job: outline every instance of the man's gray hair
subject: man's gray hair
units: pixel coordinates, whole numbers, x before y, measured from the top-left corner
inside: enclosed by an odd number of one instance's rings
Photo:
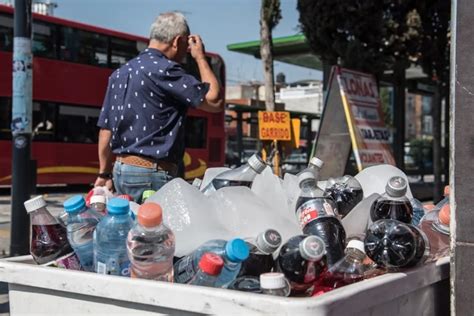
[[[151,26],[150,34],[150,38],[167,44],[171,43],[176,36],[188,36],[190,32],[186,19],[182,13],[176,12],[167,12],[159,15],[155,20]]]

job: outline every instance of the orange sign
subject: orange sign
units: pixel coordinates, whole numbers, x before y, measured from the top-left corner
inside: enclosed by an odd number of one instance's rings
[[[289,112],[274,112],[258,111],[259,125],[259,138],[262,140],[272,140],[291,141],[291,123],[290,116]]]

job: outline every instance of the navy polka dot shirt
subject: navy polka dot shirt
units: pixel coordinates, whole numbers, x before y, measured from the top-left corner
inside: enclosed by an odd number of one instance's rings
[[[197,107],[202,103],[209,88],[209,84],[200,82],[194,77],[186,73],[180,64],[170,60],[157,49],[148,48],[117,70],[110,76],[106,95],[98,122],[98,126],[112,131],[111,146],[113,153],[145,156],[157,160],[169,161],[177,164],[182,160],[185,148],[184,139],[184,130],[186,114],[188,107]]]

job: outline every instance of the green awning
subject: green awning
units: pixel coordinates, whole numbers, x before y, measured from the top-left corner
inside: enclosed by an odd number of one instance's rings
[[[322,64],[319,58],[312,53],[304,35],[302,34],[297,34],[297,35],[273,38],[273,47],[274,59],[278,61],[318,70],[322,70]],[[237,52],[254,56],[256,58],[260,58],[260,41],[253,41],[230,44],[226,47],[230,51]]]

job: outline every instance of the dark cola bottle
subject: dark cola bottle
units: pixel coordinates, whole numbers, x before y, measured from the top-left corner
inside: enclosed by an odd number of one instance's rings
[[[328,196],[334,200],[336,204],[338,213],[342,218],[346,216],[363,198],[363,191],[361,186],[359,182],[354,178],[348,175],[337,178],[332,178],[328,179],[325,191],[325,195]]]
[[[239,276],[252,276],[259,277],[261,274],[272,271],[274,264],[273,254],[280,247],[282,240],[281,235],[275,229],[268,229],[256,236],[256,238],[249,238],[244,240],[249,248],[249,256],[246,260],[242,262],[242,266],[240,271]]]
[[[390,219],[382,219],[372,224],[367,231],[364,243],[366,255],[379,265],[390,269],[405,268],[412,267],[425,261],[428,257],[430,253],[430,245],[425,233],[415,226]]]
[[[306,292],[326,269],[326,264],[324,259],[324,255],[326,250],[325,245],[323,240],[316,236],[298,235],[291,238],[281,247],[276,264],[276,270],[283,273],[290,283],[292,294],[302,294]]]
[[[307,171],[300,174],[298,179],[301,192],[296,204],[296,213],[297,219],[301,226],[304,234],[318,236],[325,242],[327,262],[330,266],[340,260],[344,256],[345,240],[346,236],[344,228],[336,215],[337,211],[335,202],[330,198],[324,195],[323,190],[318,187],[316,178],[313,172]]]
[[[411,223],[413,215],[413,208],[409,200],[406,196],[407,188],[407,181],[401,177],[397,176],[389,179],[385,189],[385,193],[373,202],[370,212],[370,215],[372,222],[382,219],[394,219],[406,223]]]

